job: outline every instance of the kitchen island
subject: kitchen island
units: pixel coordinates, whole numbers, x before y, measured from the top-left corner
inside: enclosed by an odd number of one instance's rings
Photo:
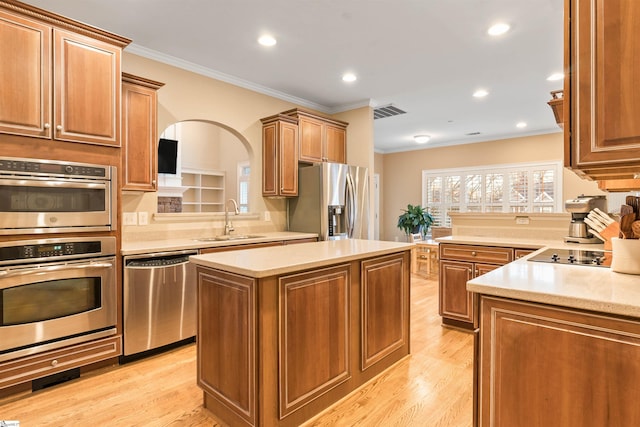
[[[198,286],[198,385],[204,390],[204,405],[223,421],[233,426],[296,426],[309,419],[350,393],[409,354],[410,244],[350,239],[199,255],[189,258],[197,266]]]
[[[560,426],[569,425],[592,426],[640,426],[640,410],[636,398],[640,393],[640,276],[612,272],[608,267],[552,264],[528,261],[535,253],[469,281],[466,289],[479,295],[480,306],[479,329],[475,331],[475,426],[520,426],[525,419],[528,426]]]

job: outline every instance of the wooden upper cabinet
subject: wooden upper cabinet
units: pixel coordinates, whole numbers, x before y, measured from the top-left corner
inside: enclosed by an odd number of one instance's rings
[[[0,55],[11,60],[0,60],[0,94],[0,132],[20,135],[49,138],[51,134],[51,43],[52,31],[51,27],[7,13],[0,9]]]
[[[112,146],[120,146],[120,73],[122,48],[128,44],[129,40],[43,10],[16,2],[0,1],[0,57],[12,59],[0,62],[0,87],[2,94],[0,98],[0,133]]]
[[[565,163],[580,173],[597,180],[631,178],[640,171],[640,78],[638,62],[640,55],[640,2],[633,0],[602,1],[594,0],[566,0],[565,68],[570,71],[565,81],[565,99],[570,102],[569,127],[565,126]]]
[[[262,178],[263,186],[263,197],[292,197],[298,195],[298,130],[297,119],[280,114],[262,119],[263,127],[263,174]]]
[[[157,191],[157,90],[165,84],[129,74],[122,73],[122,114],[123,182],[122,189],[126,190]]]
[[[120,64],[121,48],[66,31],[54,30],[55,47],[54,90],[54,121],[55,125],[54,138],[67,141],[119,146],[120,100]]]
[[[346,130],[348,123],[337,120],[324,117],[309,111],[298,108],[281,113],[298,118],[299,136],[299,161],[312,163],[321,162],[327,162],[346,163]]]

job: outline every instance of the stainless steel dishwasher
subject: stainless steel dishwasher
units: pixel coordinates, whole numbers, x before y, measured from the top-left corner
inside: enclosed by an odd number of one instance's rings
[[[177,251],[129,256],[124,257],[124,284],[123,300],[124,346],[123,353],[125,357],[161,347],[194,337],[196,333],[196,296],[197,288],[194,265],[188,261],[189,256],[197,254],[197,251]]]

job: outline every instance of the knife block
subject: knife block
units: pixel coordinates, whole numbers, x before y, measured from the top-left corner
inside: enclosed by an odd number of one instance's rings
[[[604,244],[604,250],[612,250],[612,239],[619,238],[620,230],[620,226],[618,222],[614,222],[598,233],[605,239]]]

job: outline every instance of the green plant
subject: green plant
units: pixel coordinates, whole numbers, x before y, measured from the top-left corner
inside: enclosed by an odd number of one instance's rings
[[[403,209],[403,213],[398,218],[397,227],[405,232],[407,235],[413,233],[419,233],[425,236],[429,228],[434,221],[433,217],[431,215],[426,209],[418,205],[407,204],[407,209]]]

